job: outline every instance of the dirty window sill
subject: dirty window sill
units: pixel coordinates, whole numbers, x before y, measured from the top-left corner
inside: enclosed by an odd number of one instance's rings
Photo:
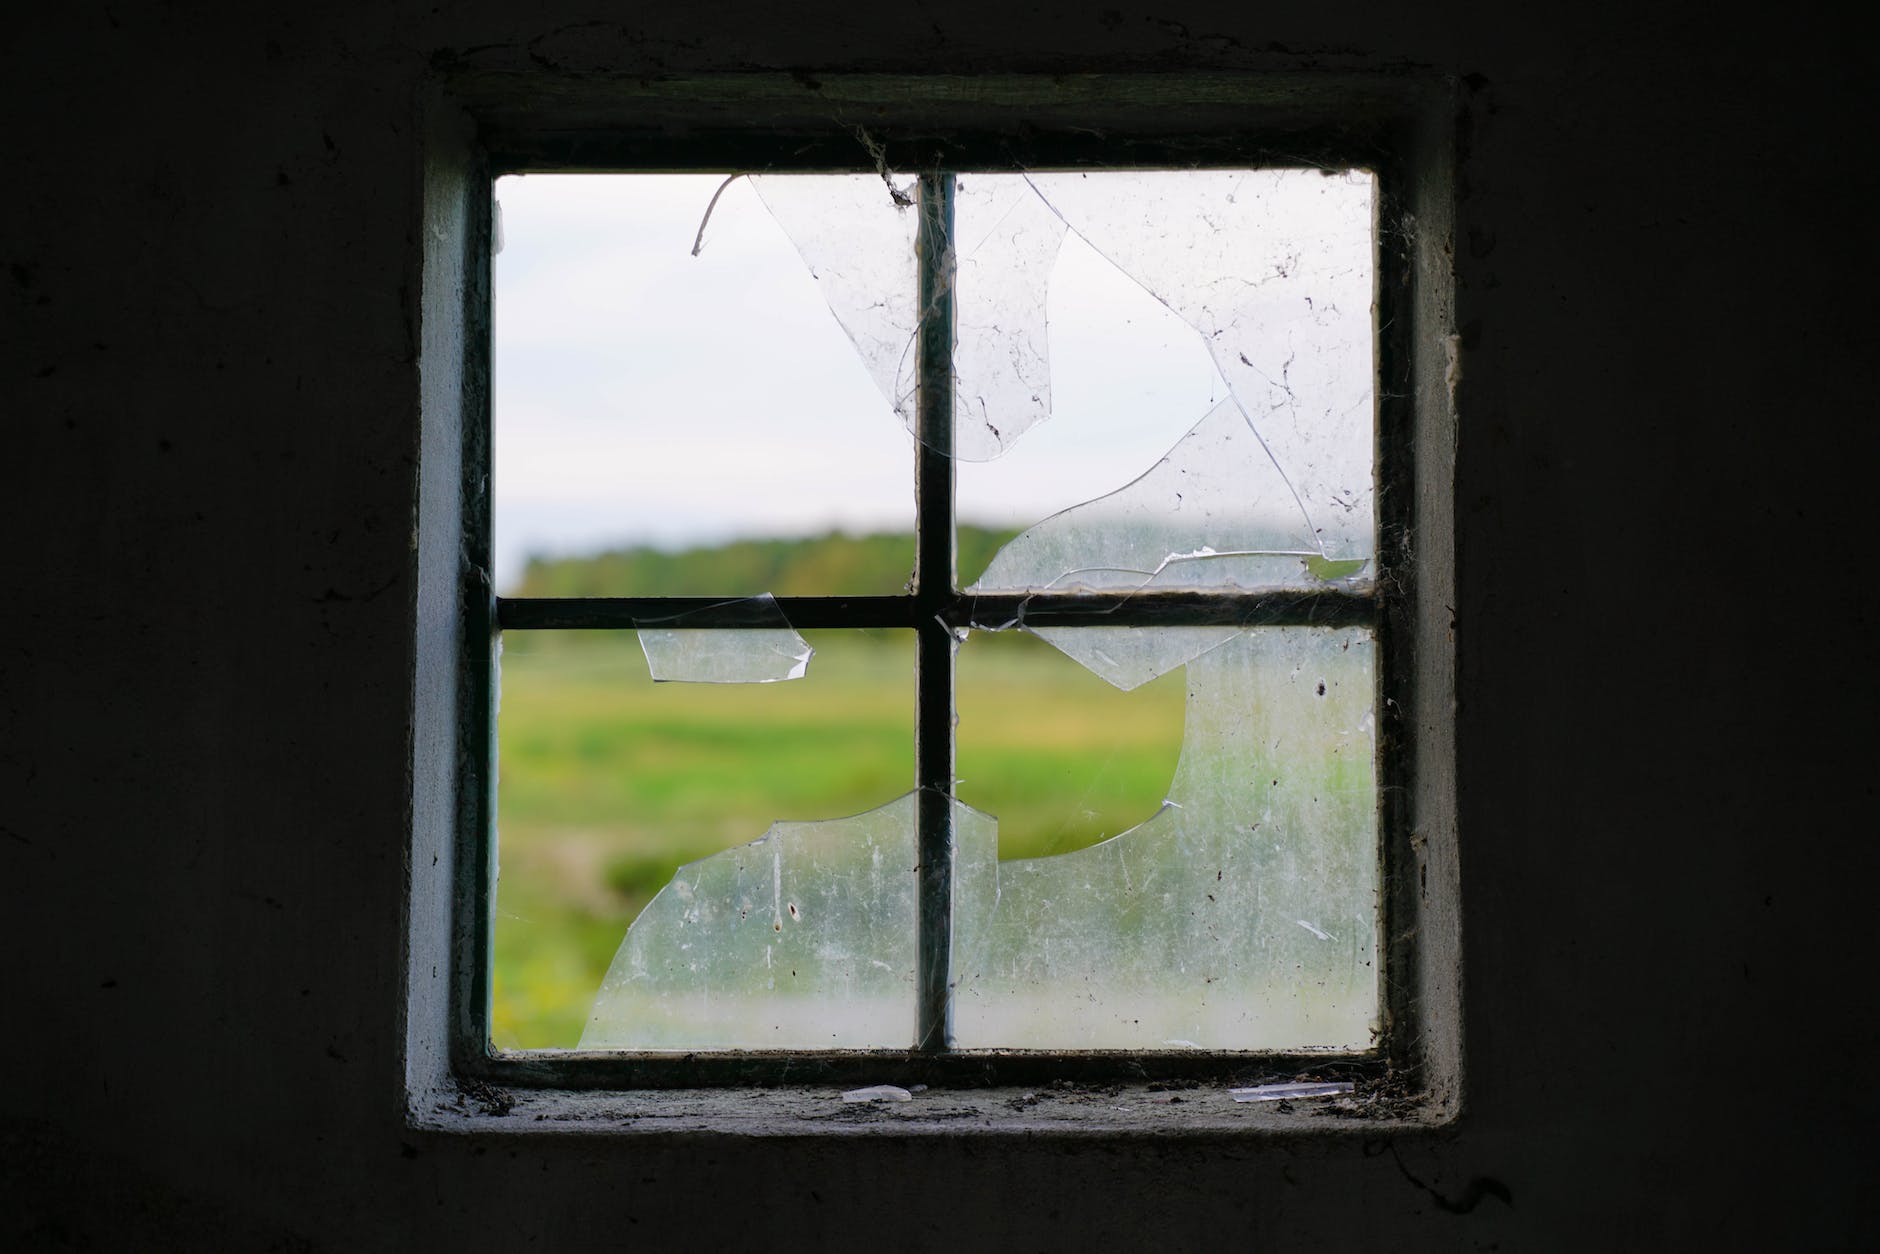
[[[1453,1108],[1427,1097],[1406,1096],[1237,1102],[1223,1083],[1181,1088],[1165,1083],[1095,1084],[959,1089],[929,1088],[904,1101],[844,1102],[840,1087],[616,1091],[612,1092],[499,1088],[472,1081],[457,1089],[437,1092],[411,1111],[415,1129],[445,1134],[560,1135],[914,1136],[983,1135],[1177,1138],[1255,1135],[1317,1138],[1433,1128],[1453,1121]]]

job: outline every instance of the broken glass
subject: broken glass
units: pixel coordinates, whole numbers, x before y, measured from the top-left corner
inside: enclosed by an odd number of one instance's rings
[[[954,297],[955,457],[974,462],[998,457],[1027,429],[1050,415],[1050,379],[1045,310],[1049,278],[1066,228],[1018,174],[965,176],[956,183],[954,269],[938,277],[940,290]],[[920,308],[915,273],[918,222],[912,183],[892,195],[876,176],[754,176],[753,180],[766,206],[788,233],[877,386],[909,432],[915,434],[916,342],[920,322],[932,312]]]
[[[772,596],[765,594],[741,603],[775,625],[733,629],[687,627],[687,620],[697,621],[701,612],[677,615],[669,619],[642,621],[636,630],[654,682],[725,683],[768,683],[803,678],[815,650],[791,627]]]
[[[844,1091],[839,1099],[845,1103],[884,1102],[903,1102],[912,1100],[912,1093],[909,1089],[898,1086],[882,1084]]]
[[[1231,1088],[1229,1092],[1236,1102],[1286,1101],[1325,1098],[1351,1094],[1356,1086],[1351,1082],[1289,1082],[1267,1084],[1251,1087]]]
[[[1365,629],[1278,627],[1247,632],[1190,660],[1182,754],[1162,809],[1133,829],[1089,848],[1053,857],[1001,862],[992,917],[974,922],[982,941],[971,957],[956,950],[955,1040],[963,1048],[1264,1049],[1367,1046],[1377,1013],[1376,934],[1377,896],[1372,637]]]
[[[970,174],[957,178],[955,202],[955,240],[954,457],[970,463],[998,458],[1030,428],[1051,416],[1051,375],[1047,336],[1046,304],[1049,284],[1066,231],[1062,220],[1040,200],[1020,174]]]
[[[1164,171],[958,175],[951,259],[925,278],[950,294],[954,320],[952,455],[964,462],[997,458],[1053,414],[1054,395],[1090,361],[1051,342],[1051,284],[1065,256],[1097,256],[1158,303],[1189,346],[1154,412],[1131,416],[1134,428],[1163,433],[1099,494],[1072,492],[994,555],[968,594],[1094,593],[1122,605],[1140,591],[1252,592],[1334,586],[1368,591],[1374,549],[1374,178],[1364,171]],[[1180,671],[1185,688],[1180,755],[1161,802],[1137,807],[1134,827],[1073,851],[999,862],[996,820],[954,801],[955,1044],[965,1048],[1275,1049],[1364,1047],[1377,1017],[1377,854],[1373,635],[1365,628],[1086,625],[1031,628],[1021,607],[1012,622],[1123,691]],[[917,796],[844,819],[775,821],[758,840],[683,865],[633,923],[604,980],[582,1046],[639,1049],[904,1047],[915,1037]],[[913,432],[922,308],[915,182],[885,172],[743,179],[788,236],[870,380]],[[683,620],[638,624],[653,677],[734,685],[801,677],[811,652],[780,615],[752,629],[688,628]],[[766,408],[763,418],[798,448],[829,448]],[[1064,487],[1047,457],[1039,476]],[[1044,723],[1039,702],[1016,717]]]
[[[1165,170],[963,175],[957,179],[953,269],[934,277],[955,298],[955,456],[968,462],[995,458],[1051,412],[1051,371],[1046,319],[1048,286],[1067,230],[1075,233],[1185,321],[1206,347],[1242,423],[1266,452],[1294,510],[1312,551],[1332,562],[1369,559],[1376,546],[1372,513],[1374,177],[1364,171],[1264,170]],[[768,175],[754,179],[768,207],[792,238],[877,385],[909,430],[914,430],[915,341],[922,316],[912,270],[918,231],[911,184],[890,196],[875,176],[850,175],[837,194],[832,178]]]
[[[958,518],[1015,532],[1130,483],[1155,464],[1228,393],[1199,336],[1174,313],[1073,233],[1066,235],[1051,276],[1047,302],[1052,421],[1038,423],[996,460],[955,464]],[[973,583],[986,566],[961,549],[959,572]]]
[[[1289,485],[1232,400],[1220,403],[1150,470],[1123,488],[1039,522],[1001,550],[968,592],[1133,592],[1149,589],[1257,590],[1311,584],[1305,562],[1320,555]]]
[[[915,1037],[917,794],[912,792],[876,810],[823,822],[778,822],[757,840],[683,867],[635,920],[607,973],[580,1043],[583,1049],[836,1048],[907,1047]],[[987,915],[995,834],[992,820],[955,802],[952,807],[956,842],[966,854],[956,867],[956,907],[979,919]],[[970,923],[955,939],[962,952],[971,952],[976,930]]]
[[[1149,819],[1099,844],[1058,856],[998,861],[996,820],[955,801],[955,1043],[963,1048],[1358,1048],[1367,1045],[1377,1011],[1373,641],[1367,629],[1287,627],[1245,632],[1189,661],[1182,750],[1166,798]],[[871,812],[830,822],[778,822],[760,840],[683,867],[633,924],[608,973],[581,1045],[592,1049],[902,1047],[914,1033],[916,798],[911,794]]]
[[[1240,635],[1243,629],[1232,624],[1194,627],[1146,627],[1122,626],[1037,628],[1027,629],[1118,688],[1128,691],[1163,675]]]
[[[814,175],[762,174],[749,179],[765,207],[791,239],[832,314],[854,346],[871,379],[911,432],[915,389],[915,341],[920,315],[916,249],[918,214],[912,206],[912,186],[893,193],[877,175]]]
[[[1068,226],[1163,302],[1200,335],[1250,431],[1264,443],[1289,486],[1323,557],[1336,561],[1371,557],[1375,550],[1372,462],[1374,392],[1373,303],[1375,176],[1361,170],[1166,170],[1031,174],[1032,186]]]

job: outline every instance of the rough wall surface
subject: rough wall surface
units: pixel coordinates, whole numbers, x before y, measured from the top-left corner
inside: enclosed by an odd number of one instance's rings
[[[1848,31],[1740,29],[1697,6],[1580,6],[1531,26],[1494,4],[895,5],[626,7],[552,0],[540,5],[69,5],[18,21],[0,48],[11,174],[0,207],[0,377],[7,421],[8,647],[0,656],[0,866],[9,1096],[0,1123],[0,1244],[23,1249],[575,1249],[647,1241],[693,1248],[1328,1249],[1838,1248],[1873,1225],[1876,1014],[1864,971],[1873,883],[1873,594],[1855,563],[1871,466],[1875,182],[1857,104],[1875,66]],[[407,838],[416,387],[417,98],[428,73],[460,63],[650,74],[739,69],[950,71],[1415,67],[1467,83],[1457,261],[1464,368],[1458,496],[1460,739],[1469,1108],[1438,1137],[1143,1144],[954,1137],[909,1141],[420,1137],[402,1127],[401,931]]]

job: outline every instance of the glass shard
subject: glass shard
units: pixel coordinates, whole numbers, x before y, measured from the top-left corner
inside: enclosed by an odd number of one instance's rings
[[[1287,627],[1247,631],[1191,660],[1182,754],[1163,810],[1125,834],[1071,854],[998,864],[993,914],[969,923],[981,938],[970,954],[957,949],[956,1038],[963,1048],[1162,1048],[1172,1041],[1206,1049],[1353,1048],[1367,1045],[1376,1015],[1376,810],[1373,731],[1373,641],[1367,630]],[[985,898],[964,896],[956,911]],[[1297,925],[1312,920],[1320,935]]]
[[[1001,550],[969,591],[1133,592],[1148,589],[1269,589],[1307,584],[1306,559],[1319,557],[1317,542],[1306,527],[1292,492],[1265,447],[1248,428],[1232,400],[1217,405],[1151,469],[1123,488],[1039,522]]]
[[[1200,335],[1247,425],[1270,450],[1323,557],[1337,562],[1374,554],[1372,450],[1373,412],[1373,231],[1376,179],[1366,171],[1260,170],[1034,173],[1030,183],[1069,227],[1173,310]]]
[[[955,267],[940,282],[955,300],[955,458],[970,461],[995,459],[1025,431],[1051,414],[1045,308],[1049,277],[1066,229],[1020,175],[969,175],[956,184]],[[918,219],[913,209],[886,195],[875,175],[847,178],[766,175],[753,177],[761,198],[792,240],[879,389],[910,434],[915,433],[916,337],[923,317],[914,270]]]
[[[776,626],[731,629],[689,628],[684,624],[693,614],[638,625],[637,635],[655,682],[726,683],[769,683],[802,678],[815,651],[791,626],[769,593],[745,602],[774,620]]]
[[[1128,691],[1169,672],[1240,635],[1244,629],[1230,625],[1196,627],[1044,627],[1027,629],[1117,688]]]
[[[1353,1082],[1293,1082],[1268,1084],[1228,1090],[1236,1102],[1255,1102],[1295,1100],[1321,1098],[1351,1094],[1354,1090]]]
[[[1049,284],[1067,230],[1074,231],[1185,321],[1200,336],[1249,430],[1267,445],[1318,553],[1333,561],[1368,558],[1374,548],[1369,440],[1372,422],[1372,271],[1374,179],[1363,171],[1193,170],[960,176],[955,186],[955,267],[940,279],[956,303],[954,457],[970,462],[996,458],[1052,411],[1046,309]],[[759,194],[798,248],[877,386],[909,431],[914,431],[915,339],[924,314],[909,275],[915,263],[917,218],[901,196],[886,197],[875,176],[821,177],[766,175],[752,178]]]
[[[875,1048],[908,1046],[915,1035],[917,794],[910,793],[885,806],[848,818],[818,822],[777,822],[759,840],[683,867],[630,927],[601,986],[581,1043],[583,1049]],[[956,803],[953,808],[956,841],[967,853],[956,872],[957,908],[982,918],[990,911],[988,866],[997,839],[992,820]],[[955,948],[970,953],[975,941],[970,925]]]
[[[954,458],[970,462],[996,459],[1031,427],[1051,416],[1052,399],[1046,313],[1048,286],[1067,229],[1019,175],[973,174],[958,177],[955,198],[956,281],[954,286],[956,339],[953,357],[955,399]]]
[[[876,1085],[847,1091],[841,1093],[841,1100],[846,1103],[872,1102],[876,1101],[903,1102],[912,1100],[912,1093],[908,1089],[893,1085]]]
[[[1228,393],[1199,336],[1167,307],[1073,233],[1066,235],[1051,274],[1046,311],[1051,368],[1051,421],[1038,423],[996,460],[956,464],[956,500],[960,518],[1014,532],[1136,480],[1171,448]],[[958,570],[968,583],[978,578],[987,563],[961,547]]]
[[[917,211],[892,199],[876,175],[798,175],[764,174],[749,179],[766,208],[792,241],[835,319],[851,341],[871,379],[911,433],[914,422],[915,356],[913,347],[920,318],[916,249]]]

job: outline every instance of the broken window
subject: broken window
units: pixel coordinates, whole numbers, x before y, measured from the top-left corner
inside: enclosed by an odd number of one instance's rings
[[[497,1045],[619,1051],[907,1050],[1352,1051],[1368,1048],[1380,1020],[1379,627],[1388,582],[1377,563],[1376,179],[1368,170],[1299,168],[896,173],[530,177],[500,182],[506,253],[497,261],[494,509],[503,642],[494,941]],[[541,939],[578,915],[565,961]]]

